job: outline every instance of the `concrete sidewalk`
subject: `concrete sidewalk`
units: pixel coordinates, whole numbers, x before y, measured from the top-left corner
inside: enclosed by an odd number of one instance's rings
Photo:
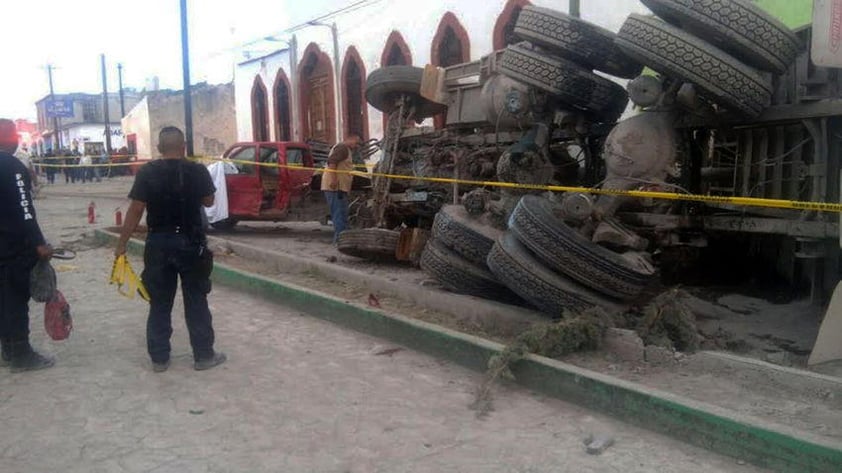
[[[514,388],[501,388],[495,395],[495,413],[480,421],[468,407],[482,376],[472,371],[341,328],[225,288],[216,288],[211,298],[219,348],[229,354],[229,363],[208,372],[193,372],[180,303],[176,308],[173,363],[168,373],[152,374],[145,352],[145,302],[123,298],[105,283],[112,259],[110,249],[83,250],[74,262],[56,262],[61,287],[73,307],[75,327],[70,340],[58,343],[45,340],[41,319],[42,305],[32,305],[34,343],[57,356],[57,366],[48,371],[19,374],[0,371],[0,469],[3,473],[30,472],[472,472],[753,472],[759,470],[562,402]],[[74,222],[85,216],[83,199],[50,198],[36,203],[50,240],[85,247],[78,235],[87,228]],[[588,456],[581,441],[589,433],[614,435],[617,443],[601,456]],[[131,259],[138,271],[141,262]]]

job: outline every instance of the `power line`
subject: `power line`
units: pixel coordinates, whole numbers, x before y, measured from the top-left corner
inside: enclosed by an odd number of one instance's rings
[[[277,33],[265,35],[249,41],[240,44],[236,46],[211,53],[208,57],[216,56],[225,52],[233,52],[259,43],[284,41],[276,36],[280,35],[292,33],[333,18],[340,15],[350,13],[369,6],[382,2],[384,0],[358,0],[349,5],[296,25],[290,27]]]

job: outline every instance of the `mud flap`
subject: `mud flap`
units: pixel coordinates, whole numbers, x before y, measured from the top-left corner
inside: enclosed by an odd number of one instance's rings
[[[838,360],[842,360],[842,284],[837,283],[823,320],[814,346],[807,364],[812,365]]]

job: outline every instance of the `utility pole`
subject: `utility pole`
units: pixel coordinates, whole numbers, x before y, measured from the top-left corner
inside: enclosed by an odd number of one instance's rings
[[[118,63],[118,75],[119,97],[120,105],[121,119],[125,117],[125,113],[124,94],[122,78],[122,71],[123,67],[121,63]]]
[[[344,137],[344,131],[342,125],[344,121],[343,110],[343,103],[341,91],[341,74],[339,52],[338,33],[336,24],[334,21],[330,26],[333,43],[334,63],[335,78],[336,110],[337,117],[336,122],[336,132],[337,142],[341,142]]]
[[[580,0],[569,0],[569,14],[574,17],[578,18],[581,16],[580,7]]]
[[[59,128],[59,118],[55,116],[53,117],[54,135],[54,147],[53,151],[55,155],[58,155],[61,148],[61,136]],[[52,71],[54,67],[48,63],[47,68],[49,82],[50,94],[50,101],[53,102],[55,101],[55,97],[53,84]]]
[[[186,149],[187,155],[191,157],[194,155],[193,138],[192,103],[190,85],[189,50],[188,30],[187,19],[187,0],[180,0],[181,28],[183,79],[184,87],[183,94],[185,121],[185,131]]]
[[[103,97],[103,115],[105,124],[104,128],[105,138],[105,145],[106,153],[110,155],[112,151],[111,142],[109,103],[107,84],[107,76],[105,55],[101,53],[101,67],[102,75]]]

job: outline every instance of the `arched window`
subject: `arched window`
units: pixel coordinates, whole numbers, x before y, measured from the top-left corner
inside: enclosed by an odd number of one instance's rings
[[[507,45],[515,43],[514,30],[518,17],[524,7],[531,5],[530,0],[508,0],[503,10],[496,20],[493,33],[493,45],[494,51],[504,49]]]
[[[412,65],[413,62],[411,52],[405,40],[399,31],[393,30],[387,39],[381,57],[381,67],[403,65]],[[383,113],[382,124],[384,132],[387,128],[388,124],[388,116]]]
[[[470,41],[466,30],[452,12],[448,12],[443,15],[433,40],[431,50],[431,61],[432,65],[442,67],[447,67],[470,61]],[[434,117],[434,124],[437,129],[443,128],[445,123],[446,117],[445,113]]]
[[[254,141],[270,141],[269,124],[269,118],[267,98],[267,90],[260,77],[256,76],[254,82],[251,95],[253,138]]]
[[[354,134],[366,141],[368,136],[368,123],[367,106],[364,96],[364,91],[366,74],[364,64],[356,48],[352,45],[346,52],[342,69],[342,88],[344,100],[344,107],[345,137]]]
[[[292,141],[291,112],[291,99],[290,95],[291,91],[290,83],[283,69],[279,69],[274,85],[273,92],[275,111],[275,127],[276,125],[275,135],[277,141]]]
[[[409,48],[401,33],[394,29],[390,34],[387,40],[381,56],[381,66],[404,65],[412,65],[412,56]]]
[[[299,76],[299,86],[302,136],[305,141],[309,139],[326,142],[332,144],[336,142],[335,117],[335,99],[333,90],[333,73],[330,58],[314,43],[310,43],[304,51],[298,72]]]

